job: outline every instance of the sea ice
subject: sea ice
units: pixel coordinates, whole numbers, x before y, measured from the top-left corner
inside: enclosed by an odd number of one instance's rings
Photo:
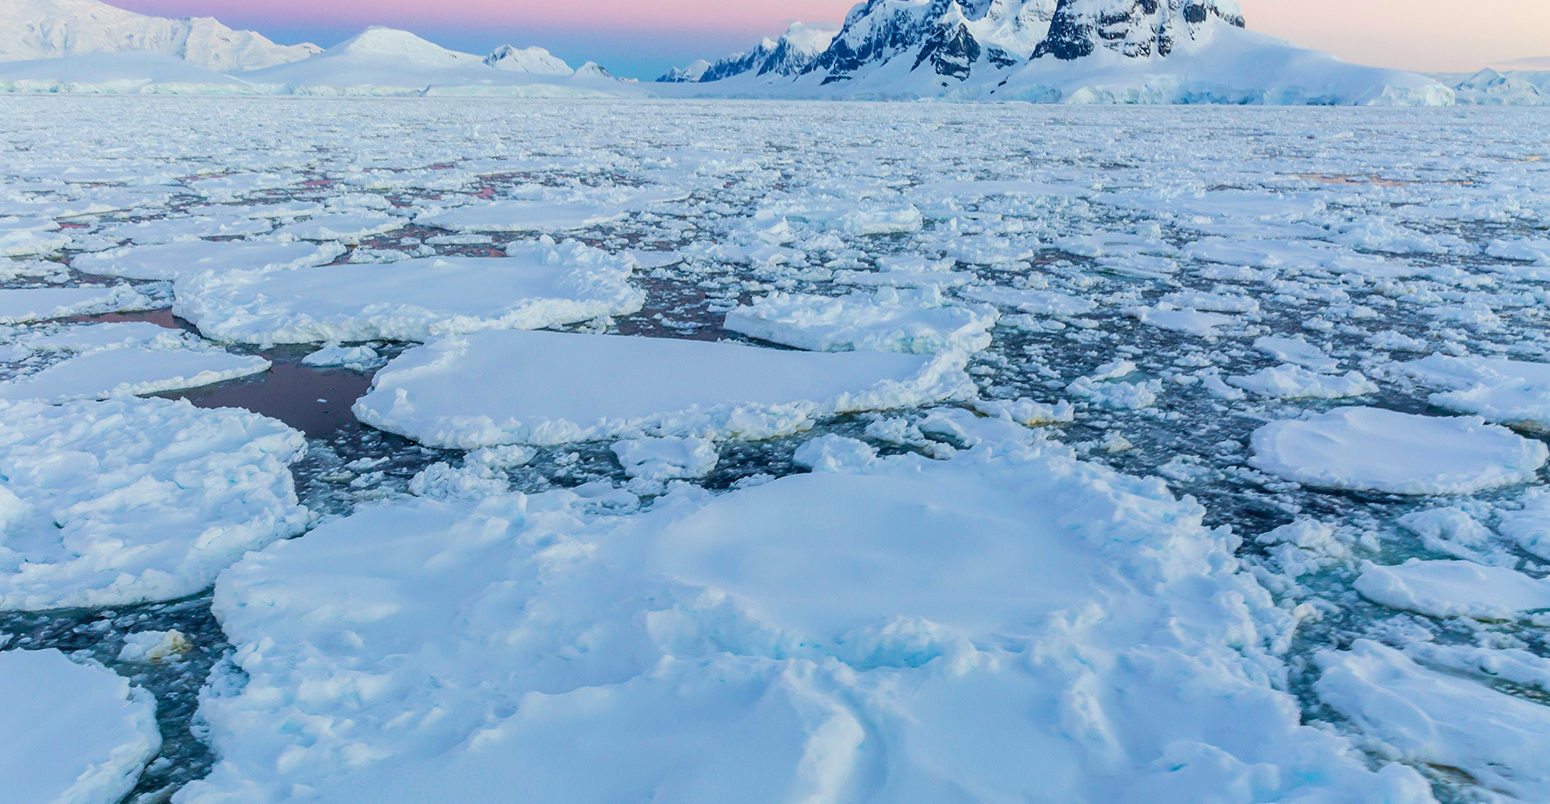
[[[1358,640],[1348,652],[1324,652],[1318,657],[1323,673],[1316,686],[1320,698],[1392,748],[1404,759],[1421,764],[1458,769],[1476,779],[1483,787],[1515,800],[1544,800],[1550,796],[1550,756],[1542,749],[1550,737],[1550,707],[1496,691],[1482,683],[1424,668],[1396,650],[1369,640]]]
[[[937,287],[914,291],[883,288],[873,294],[854,294],[838,297],[777,293],[727,313],[725,329],[765,341],[815,351],[881,351],[928,354],[950,351],[978,352],[992,343],[989,331],[999,317],[995,309],[985,305],[965,306],[948,303]]]
[[[1344,407],[1305,419],[1273,422],[1254,432],[1252,466],[1314,487],[1415,495],[1465,494],[1532,481],[1550,453],[1546,446],[1474,417],[1443,418],[1401,413],[1377,408]]]
[[[183,597],[207,587],[218,572],[247,551],[299,532],[307,523],[308,513],[298,505],[288,465],[300,457],[306,446],[301,434],[273,420],[238,409],[198,409],[186,402],[152,399],[123,399],[52,406],[34,402],[0,403],[0,486],[14,502],[11,514],[0,518],[0,608],[33,610],[74,606],[106,606]]]
[[[106,251],[79,255],[72,260],[71,266],[85,273],[140,279],[170,280],[203,272],[263,271],[309,267],[328,263],[344,253],[344,247],[334,243],[247,241],[220,241],[190,240],[164,244],[127,246]]]
[[[376,375],[371,391],[355,403],[355,414],[366,424],[437,447],[468,448],[512,443],[551,444],[632,435],[761,438],[800,431],[816,418],[837,413],[919,406],[935,401],[968,399],[976,392],[964,370],[967,357],[958,353],[928,356],[865,352],[809,353],[694,341],[544,332],[481,332],[432,342],[404,353]]]
[[[149,394],[193,388],[264,372],[270,368],[270,360],[256,356],[232,354],[183,331],[166,329],[144,322],[126,322],[71,327],[48,335],[20,339],[12,348],[29,354],[62,353],[70,355],[37,371],[23,371],[0,381],[0,400],[35,399],[52,402]]]
[[[1295,364],[1284,364],[1264,369],[1249,375],[1228,377],[1226,383],[1262,396],[1287,399],[1302,398],[1336,399],[1368,395],[1378,392],[1378,387],[1359,372],[1353,371],[1340,375],[1317,373]]]
[[[127,284],[109,287],[0,288],[0,324],[33,322],[78,315],[148,309],[154,303]]]
[[[174,312],[198,326],[203,334],[218,340],[262,344],[352,342],[375,340],[424,341],[442,335],[490,329],[534,329],[635,312],[643,305],[643,295],[627,282],[634,263],[577,243],[543,242],[509,245],[505,258],[439,257],[390,263],[306,268],[287,271],[208,274],[186,277],[177,283]]]
[[[1435,617],[1466,617],[1490,621],[1510,621],[1550,612],[1550,582],[1535,579],[1507,567],[1486,566],[1468,561],[1435,560],[1427,561],[1413,559],[1397,566],[1383,566],[1367,563],[1354,586],[1364,597],[1392,608],[1418,612]]]
[[[144,766],[162,746],[153,696],[104,667],[75,662],[57,650],[13,650],[0,652],[0,728],[8,737],[0,758],[0,779],[5,779],[5,798],[15,802],[56,802],[62,804],[113,804],[131,792]]]
[[[1449,389],[1432,395],[1429,400],[1433,404],[1450,410],[1482,416],[1487,420],[1534,432],[1550,432],[1550,364],[1498,358],[1435,355],[1403,365],[1403,369],[1424,384]]]
[[[1372,773],[1341,738],[1303,725],[1295,701],[1269,684],[1275,662],[1261,645],[1277,609],[1238,565],[1226,531],[1204,528],[1202,508],[1173,499],[1159,481],[1128,478],[1073,458],[1057,444],[983,447],[945,462],[906,455],[819,475],[796,475],[712,498],[699,490],[668,495],[646,514],[589,516],[569,491],[456,503],[421,501],[375,506],[254,554],[220,576],[213,609],[236,648],[230,680],[219,679],[200,701],[219,763],[175,800],[273,800],[301,790],[325,800],[439,797],[479,801],[520,789],[531,798],[602,802],[670,796],[681,801],[768,800],[1201,800],[1224,790],[1253,790],[1258,799],[1427,800],[1426,783],[1400,765]]]

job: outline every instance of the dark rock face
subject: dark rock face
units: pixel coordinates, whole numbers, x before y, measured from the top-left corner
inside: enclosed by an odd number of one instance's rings
[[[1241,28],[1246,24],[1233,0],[1059,0],[1047,38],[1035,49],[1034,58],[1051,57],[1062,60],[1074,60],[1088,56],[1101,47],[1135,58],[1169,55],[1180,40],[1193,38],[1198,27],[1215,20]]]

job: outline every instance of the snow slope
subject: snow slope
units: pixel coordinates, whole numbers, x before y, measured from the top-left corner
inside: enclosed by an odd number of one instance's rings
[[[203,68],[169,55],[151,52],[115,52],[90,54],[14,62],[0,62],[0,92],[68,92],[88,94],[172,93],[227,94],[252,92],[252,87],[246,82],[228,75]]]
[[[1214,103],[1275,105],[1440,106],[1454,103],[1454,92],[1433,79],[1402,71],[1348,64],[1328,54],[1259,33],[1220,24],[1196,40],[1177,44],[1168,56],[1129,57],[1104,49],[1072,62],[1040,57],[1013,71],[989,96],[997,99],[1076,103]]]
[[[313,44],[279,45],[255,32],[233,30],[211,18],[170,19],[133,13],[95,0],[6,0],[0,7],[0,62],[131,51],[150,51],[178,58],[198,67],[218,72],[255,70],[305,59],[321,50]]]
[[[484,59],[484,64],[503,70],[522,73],[545,75],[568,76],[576,73],[569,65],[543,48],[531,47],[520,49],[508,44],[496,49]]]

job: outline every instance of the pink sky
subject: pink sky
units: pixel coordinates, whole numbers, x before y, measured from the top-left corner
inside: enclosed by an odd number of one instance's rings
[[[700,56],[725,55],[717,47],[735,49],[761,35],[779,33],[790,21],[840,22],[852,0],[563,0],[195,0],[107,0],[133,10],[170,16],[209,15],[238,27],[252,27],[291,41],[305,36],[327,46],[362,26],[380,24],[409,28],[451,46],[480,47],[485,39],[547,45],[552,36],[577,49],[591,42],[615,51],[595,54],[600,60],[647,61],[654,56],[677,62],[690,52]],[[1550,0],[1336,0],[1240,0],[1251,28],[1335,53],[1348,61],[1430,71],[1462,71],[1517,58],[1550,55]]]

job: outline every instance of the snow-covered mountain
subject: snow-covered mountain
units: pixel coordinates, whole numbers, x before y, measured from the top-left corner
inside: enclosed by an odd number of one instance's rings
[[[1127,3],[1110,0],[1061,0],[1052,18],[1048,34],[1035,50],[1034,58],[1049,57],[1070,61],[1088,56],[1101,48],[1132,58],[1170,55],[1182,40],[1194,41],[1209,26],[1221,24],[1243,28],[1246,22],[1235,0],[1137,0]]]
[[[219,72],[254,70],[303,60],[319,52],[317,45],[279,45],[253,31],[236,31],[210,18],[170,19],[134,13],[94,0],[0,0],[0,62],[46,59],[90,54],[147,51],[179,58],[203,69]]]
[[[1475,105],[1550,106],[1550,72],[1540,71],[1519,71],[1503,72],[1493,69],[1486,69],[1467,76],[1443,75],[1437,77],[1453,88],[1460,102]]]
[[[508,71],[539,75],[569,76],[575,72],[565,61],[554,56],[546,49],[539,47],[529,47],[520,49],[508,44],[501,46],[485,57],[484,63],[489,66]]]
[[[315,95],[411,95],[420,94],[588,96],[620,95],[625,85],[592,63],[572,73],[566,64],[541,50],[498,49],[487,58],[444,48],[407,31],[381,27],[374,27],[308,60],[239,75],[264,92]]]
[[[839,31],[837,27],[795,23],[778,39],[764,39],[753,49],[727,57],[715,62],[699,61],[686,68],[676,69],[659,78],[659,82],[680,83],[719,81],[739,76],[793,77],[803,73],[826,51]]]
[[[767,82],[767,94],[786,97],[863,98],[940,97],[967,100],[1015,99],[1048,102],[1196,102],[1361,104],[1444,104],[1454,102],[1453,91],[1432,79],[1405,72],[1345,64],[1331,56],[1246,30],[1244,17],[1235,0],[867,0],[854,7],[828,46],[790,79]],[[695,81],[694,94],[749,94],[748,65],[761,50],[708,65],[694,65],[662,80]]]

